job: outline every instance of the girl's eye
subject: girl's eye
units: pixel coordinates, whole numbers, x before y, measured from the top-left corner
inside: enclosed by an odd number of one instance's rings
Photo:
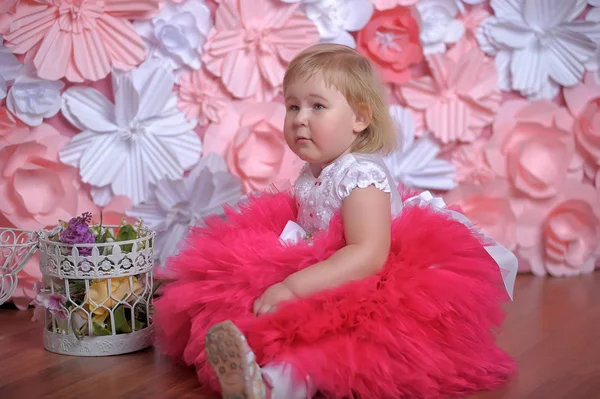
[[[300,108],[299,107],[295,105],[291,105],[287,108],[291,111],[296,111]]]
[[[317,110],[323,109],[325,108],[322,104],[318,104],[318,103],[314,105],[314,108]]]

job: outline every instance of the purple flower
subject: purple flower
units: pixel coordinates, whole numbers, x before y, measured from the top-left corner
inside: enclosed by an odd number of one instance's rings
[[[83,216],[72,218],[69,222],[67,228],[60,233],[60,242],[70,244],[88,244],[95,243],[95,236],[90,232],[88,224],[91,220],[91,213],[87,212],[82,215]],[[92,248],[90,247],[78,247],[79,254],[83,256],[88,256],[91,254]]]

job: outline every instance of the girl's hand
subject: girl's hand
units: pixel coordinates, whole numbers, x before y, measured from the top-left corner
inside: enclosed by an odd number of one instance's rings
[[[268,288],[255,302],[253,308],[253,313],[258,316],[276,311],[279,304],[282,302],[295,300],[296,298],[295,294],[283,283],[276,283]]]

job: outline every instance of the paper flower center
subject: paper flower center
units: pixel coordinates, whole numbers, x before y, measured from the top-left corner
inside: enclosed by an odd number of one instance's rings
[[[95,28],[95,20],[104,13],[104,0],[57,0],[55,4],[58,6],[59,16],[59,25],[61,30],[78,34],[82,33],[85,30],[90,30]]]
[[[145,123],[135,120],[134,120],[129,124],[129,129],[122,131],[121,135],[124,140],[128,140],[135,141],[147,133],[147,126]]]
[[[248,45],[248,49],[260,52],[266,53],[271,52],[271,43],[269,37],[271,34],[271,29],[267,28],[263,29],[255,28],[250,28],[246,30],[245,41]]]
[[[399,39],[399,35],[394,34],[393,32],[387,31],[382,31],[380,30],[376,32],[376,44],[380,47],[381,51],[388,51],[389,49],[393,49],[396,51],[401,52],[402,48],[395,42]]]

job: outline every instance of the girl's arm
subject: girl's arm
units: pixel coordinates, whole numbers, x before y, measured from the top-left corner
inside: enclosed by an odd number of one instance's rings
[[[317,292],[340,286],[351,281],[364,279],[377,273],[384,266],[389,253],[391,237],[391,229],[390,194],[382,191],[373,186],[363,188],[356,188],[343,200],[341,209],[344,226],[346,245],[335,253],[328,259],[294,273],[283,281],[297,297],[305,297]]]

